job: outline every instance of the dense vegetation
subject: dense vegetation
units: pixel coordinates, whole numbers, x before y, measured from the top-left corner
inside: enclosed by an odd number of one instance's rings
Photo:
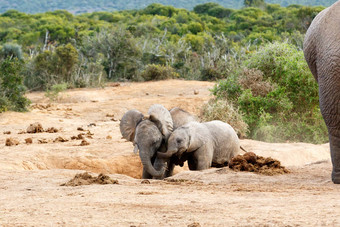
[[[231,122],[241,135],[268,141],[286,140],[316,142],[325,142],[327,133],[318,108],[317,84],[313,79],[303,58],[302,47],[303,36],[312,20],[324,7],[310,7],[295,5],[287,7],[265,3],[261,0],[245,0],[246,7],[239,10],[225,8],[215,3],[208,3],[195,6],[193,11],[155,4],[139,10],[112,12],[98,12],[82,14],[76,16],[66,11],[56,11],[31,15],[11,10],[0,15],[0,53],[1,65],[17,64],[21,67],[10,67],[7,74],[0,73],[0,86],[11,74],[16,80],[10,86],[15,89],[17,99],[9,100],[7,95],[0,91],[0,112],[6,110],[24,110],[28,102],[20,98],[24,91],[22,83],[30,90],[46,90],[50,94],[61,89],[73,87],[99,86],[107,80],[125,81],[127,80],[140,81],[175,78],[202,80],[219,80],[213,92],[215,98],[205,108],[203,116],[206,120],[217,118]]]
[[[46,0],[32,0],[28,1],[16,0],[0,0],[0,14],[8,10],[13,9],[27,13],[38,13],[63,9],[76,14],[89,12],[102,11],[109,11],[139,9],[144,8],[153,3],[159,3],[165,5],[170,5],[179,8],[184,8],[191,11],[196,5],[210,2],[214,2],[224,7],[228,8],[239,9],[243,7],[243,1],[235,0],[217,0],[213,1],[209,0],[174,0],[170,1],[164,0],[145,0],[141,1],[131,0],[76,0],[71,1],[59,0],[50,1]],[[284,7],[295,4],[310,6],[329,6],[337,0],[267,0],[266,2],[273,4],[279,4]]]

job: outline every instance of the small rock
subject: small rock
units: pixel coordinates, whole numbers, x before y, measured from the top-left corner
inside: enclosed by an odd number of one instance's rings
[[[8,146],[12,146],[20,144],[19,143],[19,141],[15,139],[11,138],[7,138],[6,141],[5,145]]]
[[[81,127],[78,127],[77,130],[79,131],[83,131],[85,130]]]
[[[91,123],[87,126],[89,127],[96,126],[96,123]]]
[[[4,132],[2,133],[4,134],[11,134],[11,131],[6,131]]]
[[[194,95],[198,95],[199,93],[199,91],[195,89],[194,91]]]
[[[112,136],[109,135],[105,138],[108,139],[112,139]]]
[[[112,114],[106,114],[106,117],[114,117],[116,115]]]

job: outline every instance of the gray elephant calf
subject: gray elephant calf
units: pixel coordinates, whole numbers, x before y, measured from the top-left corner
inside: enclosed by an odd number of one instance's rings
[[[229,124],[219,121],[205,122],[207,123],[190,122],[181,127],[177,128],[170,136],[168,140],[168,147],[166,153],[158,152],[158,157],[163,158],[168,158],[174,155],[180,157],[183,155],[191,155],[187,158],[190,171],[191,170],[201,170],[210,168],[212,166],[217,166],[224,165],[239,153],[240,143],[237,135],[233,128]]]

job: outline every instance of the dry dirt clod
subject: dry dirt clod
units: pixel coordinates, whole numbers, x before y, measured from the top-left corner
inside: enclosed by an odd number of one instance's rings
[[[42,110],[50,108],[52,105],[50,104],[42,105],[44,104],[35,104],[31,106],[33,109],[37,109]]]
[[[44,144],[48,143],[48,140],[44,138],[42,139],[38,139],[38,143],[40,144]]]
[[[33,142],[32,138],[26,138],[25,141],[26,144],[32,144]]]
[[[113,83],[108,85],[111,87],[118,87],[122,84],[118,83]]]
[[[83,131],[85,130],[81,127],[78,127],[77,130],[79,131]]]
[[[85,146],[90,145],[90,143],[84,139],[85,140],[82,140],[79,146]]]
[[[109,135],[105,138],[108,139],[112,139],[112,136]]]
[[[186,227],[201,227],[200,223],[196,222],[190,224]]]
[[[106,117],[115,117],[115,115],[113,114],[106,114]]]
[[[51,127],[47,129],[46,128],[45,132],[52,133],[57,133],[59,130],[58,129],[54,127]]]
[[[89,127],[96,126],[96,123],[91,123],[87,126]]]
[[[27,128],[26,132],[29,133],[37,133],[44,132],[44,130],[41,124],[42,123],[36,122],[32,124],[29,124],[31,125]]]
[[[194,95],[198,95],[199,93],[199,91],[195,89],[194,91]]]
[[[9,134],[7,135],[11,134],[11,131],[4,131],[3,134]]]
[[[7,138],[5,144],[7,146],[15,146],[19,144],[19,141],[13,138]]]
[[[57,142],[68,142],[68,140],[60,136],[58,137],[53,141],[54,143]]]
[[[101,173],[96,177],[91,176],[88,172],[84,172],[86,173],[76,174],[75,177],[66,183],[59,185],[62,186],[78,186],[82,185],[99,184],[118,184],[118,180],[114,180],[112,179],[108,176]]]
[[[84,139],[84,135],[86,134],[83,133],[81,133],[76,136],[72,136],[71,139],[74,140],[80,140]]]

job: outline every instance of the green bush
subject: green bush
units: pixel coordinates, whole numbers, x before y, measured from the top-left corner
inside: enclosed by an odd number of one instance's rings
[[[328,140],[326,127],[323,121],[318,105],[318,89],[317,84],[312,76],[304,59],[303,53],[290,44],[277,42],[260,47],[258,51],[252,52],[248,55],[248,60],[244,61],[243,65],[244,69],[240,69],[236,70],[225,79],[221,81],[212,89],[212,93],[216,98],[216,103],[220,100],[226,100],[238,109],[247,125],[249,130],[247,135],[251,138],[272,142],[295,141],[322,143]]]
[[[165,66],[152,64],[151,65],[147,65],[146,69],[142,72],[141,76],[145,81],[156,80],[164,80],[168,79],[179,78],[179,74],[175,72],[173,68],[169,66]]]
[[[20,74],[23,62],[22,62],[16,58],[11,59],[7,58],[1,62],[0,69],[0,113],[8,110],[17,111],[27,111],[27,108],[30,103],[30,101],[24,96],[25,92],[25,88],[23,85],[23,78]]]
[[[57,84],[53,85],[48,89],[47,90],[45,94],[45,96],[49,98],[51,100],[49,101],[54,101],[58,99],[59,93],[66,90],[68,86],[67,83],[63,83],[61,84]]]
[[[19,44],[6,43],[1,49],[0,51],[0,55],[3,59],[8,58],[16,58],[20,60],[24,59],[23,58],[23,56],[21,46],[17,45]]]

